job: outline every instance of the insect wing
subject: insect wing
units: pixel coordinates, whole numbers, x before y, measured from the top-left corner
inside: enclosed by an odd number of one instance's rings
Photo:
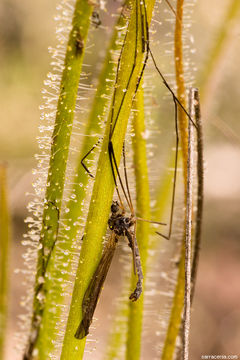
[[[82,339],[89,334],[89,330],[99,297],[108,272],[110,266],[112,261],[116,246],[117,242],[116,236],[114,232],[112,232],[111,236],[105,248],[102,256],[95,272],[85,293],[82,304],[82,320],[74,336],[78,339]]]

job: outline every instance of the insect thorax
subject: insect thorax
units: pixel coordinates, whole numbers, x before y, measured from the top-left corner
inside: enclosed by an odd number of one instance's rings
[[[125,236],[127,231],[133,226],[134,222],[132,218],[133,217],[130,217],[124,216],[124,211],[119,205],[117,201],[113,201],[112,205],[111,206],[111,211],[112,213],[108,221],[109,228],[117,234],[115,235],[121,236]]]

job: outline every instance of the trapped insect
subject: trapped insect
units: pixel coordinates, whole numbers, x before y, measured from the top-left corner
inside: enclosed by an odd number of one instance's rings
[[[142,284],[143,276],[139,251],[136,240],[134,228],[136,220],[132,217],[126,217],[124,213],[124,209],[122,209],[117,201],[113,201],[111,208],[111,215],[108,221],[109,228],[112,232],[104,250],[103,254],[95,272],[84,296],[82,306],[82,320],[75,334],[76,339],[81,339],[88,335],[94,312],[105,280],[114,255],[115,249],[120,237],[127,237],[129,247],[135,252],[134,261],[134,268],[137,272],[138,280],[135,289],[128,299],[135,301],[139,298],[142,292]]]
[[[133,100],[139,87],[149,56],[150,55],[153,61],[154,66],[167,89],[171,93],[175,109],[175,122],[176,144],[175,167],[173,183],[172,200],[168,234],[166,235],[157,231],[158,234],[166,239],[170,239],[172,230],[177,169],[179,136],[178,135],[178,120],[177,115],[178,111],[178,107],[182,109],[186,115],[194,125],[196,127],[190,116],[169,85],[157,65],[149,44],[149,29],[147,17],[145,1],[135,3],[136,33],[134,48],[134,58],[130,72],[121,98],[120,104],[117,108],[115,102],[118,86],[114,86],[113,100],[111,108],[111,118],[108,139],[108,153],[115,186],[119,202],[113,202],[111,208],[111,215],[109,219],[109,226],[112,231],[110,238],[103,252],[102,256],[83,298],[82,307],[82,319],[75,335],[76,339],[81,339],[89,333],[89,329],[99,296],[113,257],[117,242],[121,236],[128,238],[128,244],[132,250],[133,257],[134,271],[137,275],[138,280],[134,291],[130,296],[131,300],[136,301],[142,293],[142,285],[143,275],[140,256],[136,236],[136,220],[144,220],[136,217],[130,193],[127,175],[125,153],[125,147],[123,143],[124,182],[122,179],[119,170],[114,148],[113,136],[116,131],[116,126],[133,77],[140,44],[142,52],[145,56],[136,85]],[[120,188],[126,201],[131,214],[130,217],[126,217],[124,204],[120,192]],[[116,73],[116,79],[115,83],[117,85],[121,61],[121,53],[118,62]],[[95,147],[96,145],[82,158],[82,164],[91,177],[92,175],[83,162],[85,159]],[[126,42],[126,36],[123,45],[123,50]]]

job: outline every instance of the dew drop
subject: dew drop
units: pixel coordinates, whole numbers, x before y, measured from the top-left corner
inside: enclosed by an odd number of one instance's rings
[[[37,299],[41,302],[45,299],[45,295],[41,292],[39,292],[38,296],[37,294]]]
[[[33,351],[33,356],[36,357],[38,356],[39,352],[37,348],[36,347]]]
[[[44,250],[44,256],[48,256],[50,253],[50,249],[45,247]]]
[[[44,277],[43,276],[39,276],[38,278],[38,282],[39,284],[43,284],[44,282]]]

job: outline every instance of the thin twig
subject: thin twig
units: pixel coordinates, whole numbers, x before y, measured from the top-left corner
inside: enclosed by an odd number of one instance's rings
[[[204,174],[203,165],[203,151],[202,128],[202,124],[201,120],[200,111],[199,94],[198,89],[193,89],[194,95],[193,93],[194,116],[195,122],[197,126],[197,179],[198,183],[197,194],[197,209],[195,231],[195,235],[193,244],[192,255],[191,285],[191,307],[192,305],[196,280],[198,262],[199,258],[200,247],[201,233],[202,220],[203,204],[203,172]],[[184,326],[184,319],[182,319],[181,329],[180,331],[181,345],[179,348],[176,358],[176,360],[180,360],[182,358],[183,348]]]
[[[167,4],[175,16],[177,16],[176,12],[169,0],[165,0]]]
[[[186,226],[185,249],[185,284],[184,307],[184,320],[183,343],[183,360],[189,360],[189,335],[190,327],[191,305],[191,244],[192,222],[192,214],[193,192],[193,145],[194,141],[193,136],[193,131],[191,122],[189,120],[188,127],[188,150],[187,173],[187,191],[186,214]],[[194,114],[194,89],[191,89],[189,97],[190,112],[192,118]]]
[[[201,244],[201,236],[203,209],[203,202],[204,198],[203,194],[204,188],[204,173],[203,150],[203,143],[202,122],[201,118],[200,107],[199,94],[198,89],[194,89],[194,101],[195,115],[195,119],[197,126],[197,177],[198,181],[197,198],[197,209],[196,220],[195,239],[194,244],[192,265],[191,282],[191,303],[192,305],[195,290],[196,278],[199,259],[200,248]]]

